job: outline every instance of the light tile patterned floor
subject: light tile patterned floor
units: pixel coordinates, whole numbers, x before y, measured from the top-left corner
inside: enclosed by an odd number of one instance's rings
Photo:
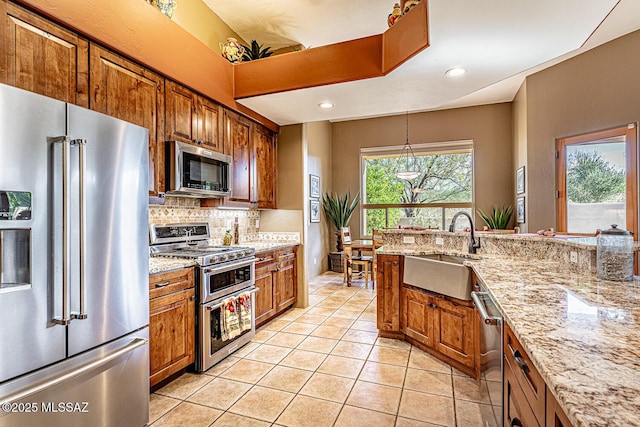
[[[337,426],[439,426],[482,427],[482,414],[501,414],[490,404],[501,399],[500,382],[483,381],[480,390],[473,380],[407,343],[395,340],[377,338],[375,291],[363,288],[363,281],[355,281],[351,289],[342,284],[342,275],[326,272],[309,283],[310,305],[307,309],[292,309],[258,330],[254,340],[204,374],[187,373],[151,395],[150,418],[153,427],[176,426],[289,426],[294,427]]]

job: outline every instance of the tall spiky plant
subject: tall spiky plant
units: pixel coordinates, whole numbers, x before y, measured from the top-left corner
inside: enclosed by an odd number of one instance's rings
[[[263,45],[258,44],[257,40],[251,40],[251,47],[243,45],[244,49],[244,53],[241,61],[249,61],[264,58],[271,56],[274,52],[270,52],[271,47],[267,47],[262,49]]]
[[[351,201],[349,190],[343,198],[334,192],[331,196],[328,192],[324,194],[322,202],[324,211],[330,222],[332,223],[336,230],[337,236],[337,243],[336,248],[338,252],[342,252],[342,242],[340,234],[340,227],[347,227],[353,213],[359,202],[359,191]]]
[[[499,230],[506,229],[510,219],[513,212],[512,206],[507,206],[499,207],[496,205],[494,205],[490,214],[486,213],[480,209],[477,210],[478,213],[483,220],[489,228],[495,230]]]

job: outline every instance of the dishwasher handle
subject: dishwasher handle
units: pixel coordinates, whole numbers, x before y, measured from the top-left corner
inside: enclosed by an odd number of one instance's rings
[[[496,325],[500,319],[496,317],[493,317],[489,315],[485,304],[481,297],[482,296],[488,296],[488,292],[480,292],[472,291],[471,296],[473,300],[481,315],[483,322],[488,325]]]

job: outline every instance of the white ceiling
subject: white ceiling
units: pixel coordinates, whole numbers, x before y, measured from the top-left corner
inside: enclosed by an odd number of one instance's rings
[[[247,98],[238,101],[281,125],[322,120],[334,121],[420,111],[511,101],[525,76],[625,34],[640,28],[640,0],[429,0],[430,47],[384,77]],[[299,43],[309,48],[381,33],[386,29],[386,18],[395,0],[246,0],[239,2],[205,0],[203,1],[245,40],[255,39],[275,48]],[[453,66],[461,66],[468,70],[466,76],[448,79],[443,73]],[[320,110],[317,104],[328,100],[336,105],[332,110]]]

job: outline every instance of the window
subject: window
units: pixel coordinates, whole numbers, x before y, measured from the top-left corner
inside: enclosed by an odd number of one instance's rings
[[[597,229],[607,229],[616,224],[636,234],[637,229],[636,154],[636,125],[629,126],[573,137],[558,139],[557,144],[557,163],[558,201],[557,205],[558,231],[573,234],[595,234]]]
[[[402,147],[390,147],[370,149],[361,149],[362,185],[362,235],[371,235],[371,230],[402,226],[416,226],[435,229],[446,229],[454,214],[461,210],[472,212],[472,196],[473,158],[471,141],[412,145],[421,175],[411,180],[402,180],[395,177],[394,172]],[[458,228],[469,227],[468,221],[460,219],[457,223]]]

